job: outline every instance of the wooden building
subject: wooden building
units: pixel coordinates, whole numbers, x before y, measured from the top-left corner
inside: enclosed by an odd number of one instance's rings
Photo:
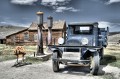
[[[6,37],[6,44],[17,45],[36,45],[37,43],[37,25],[38,27],[37,23],[33,22],[30,26],[29,28],[25,29],[9,35],[7,36]],[[56,45],[57,43],[57,41],[59,37],[64,37],[66,33],[65,28],[66,30],[66,22],[64,21],[55,21],[53,22],[52,35],[52,43],[54,43],[54,38],[55,40]],[[44,46],[46,44],[46,40],[48,33],[48,29],[46,21],[43,25],[44,26],[43,31],[43,40]]]

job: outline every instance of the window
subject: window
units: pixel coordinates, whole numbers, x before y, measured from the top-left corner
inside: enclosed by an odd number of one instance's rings
[[[72,34],[91,34],[92,32],[92,28],[93,30],[92,26],[73,26],[70,28],[72,32]]]
[[[19,42],[20,40],[20,38],[17,34],[15,37],[16,42]]]
[[[15,36],[14,35],[10,37],[11,41],[14,42],[15,40]]]
[[[34,34],[34,41],[37,41],[37,34]]]
[[[29,35],[26,31],[26,33],[24,33],[24,40],[29,40]]]

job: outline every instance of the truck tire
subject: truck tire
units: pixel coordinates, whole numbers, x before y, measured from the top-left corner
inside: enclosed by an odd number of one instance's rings
[[[58,72],[59,70],[59,61],[53,59],[57,59],[58,57],[58,53],[56,52],[53,53],[53,58],[52,62],[53,66],[53,70],[54,72]]]
[[[94,52],[92,57],[91,58],[90,69],[91,71],[89,72],[93,75],[97,75],[98,73],[100,62],[99,53],[98,52]]]

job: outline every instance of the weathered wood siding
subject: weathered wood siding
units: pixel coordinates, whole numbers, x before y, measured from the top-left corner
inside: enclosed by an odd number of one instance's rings
[[[55,30],[53,31],[52,32],[52,44],[54,44],[54,40],[55,40],[55,44],[58,44],[58,39],[59,37],[63,37],[63,31],[61,30]],[[46,44],[46,40],[48,36],[48,32],[43,32],[43,38],[44,42],[43,40],[44,46]]]
[[[25,30],[27,31],[24,31],[10,35],[11,36],[6,37],[6,44],[10,44],[15,45],[29,42],[29,39],[27,40],[24,39],[24,35],[26,32],[29,36],[29,31]]]

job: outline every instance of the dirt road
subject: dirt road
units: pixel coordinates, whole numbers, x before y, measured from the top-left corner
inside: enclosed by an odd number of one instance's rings
[[[120,69],[116,67],[114,67],[107,65],[109,66],[103,66],[103,64],[100,68],[99,75],[97,76],[93,76],[89,74],[89,68],[85,67],[75,67],[60,65],[61,70],[59,71],[61,72],[55,73],[52,71],[52,65],[51,65],[52,63],[50,59],[49,61],[38,64],[34,64],[20,67],[16,68],[11,66],[14,64],[15,60],[13,60],[11,61],[0,62],[0,79],[105,79],[103,78],[107,79],[105,78],[111,79],[109,78],[114,79],[112,78],[120,79],[119,76],[120,78]],[[106,75],[108,76],[105,76]]]

